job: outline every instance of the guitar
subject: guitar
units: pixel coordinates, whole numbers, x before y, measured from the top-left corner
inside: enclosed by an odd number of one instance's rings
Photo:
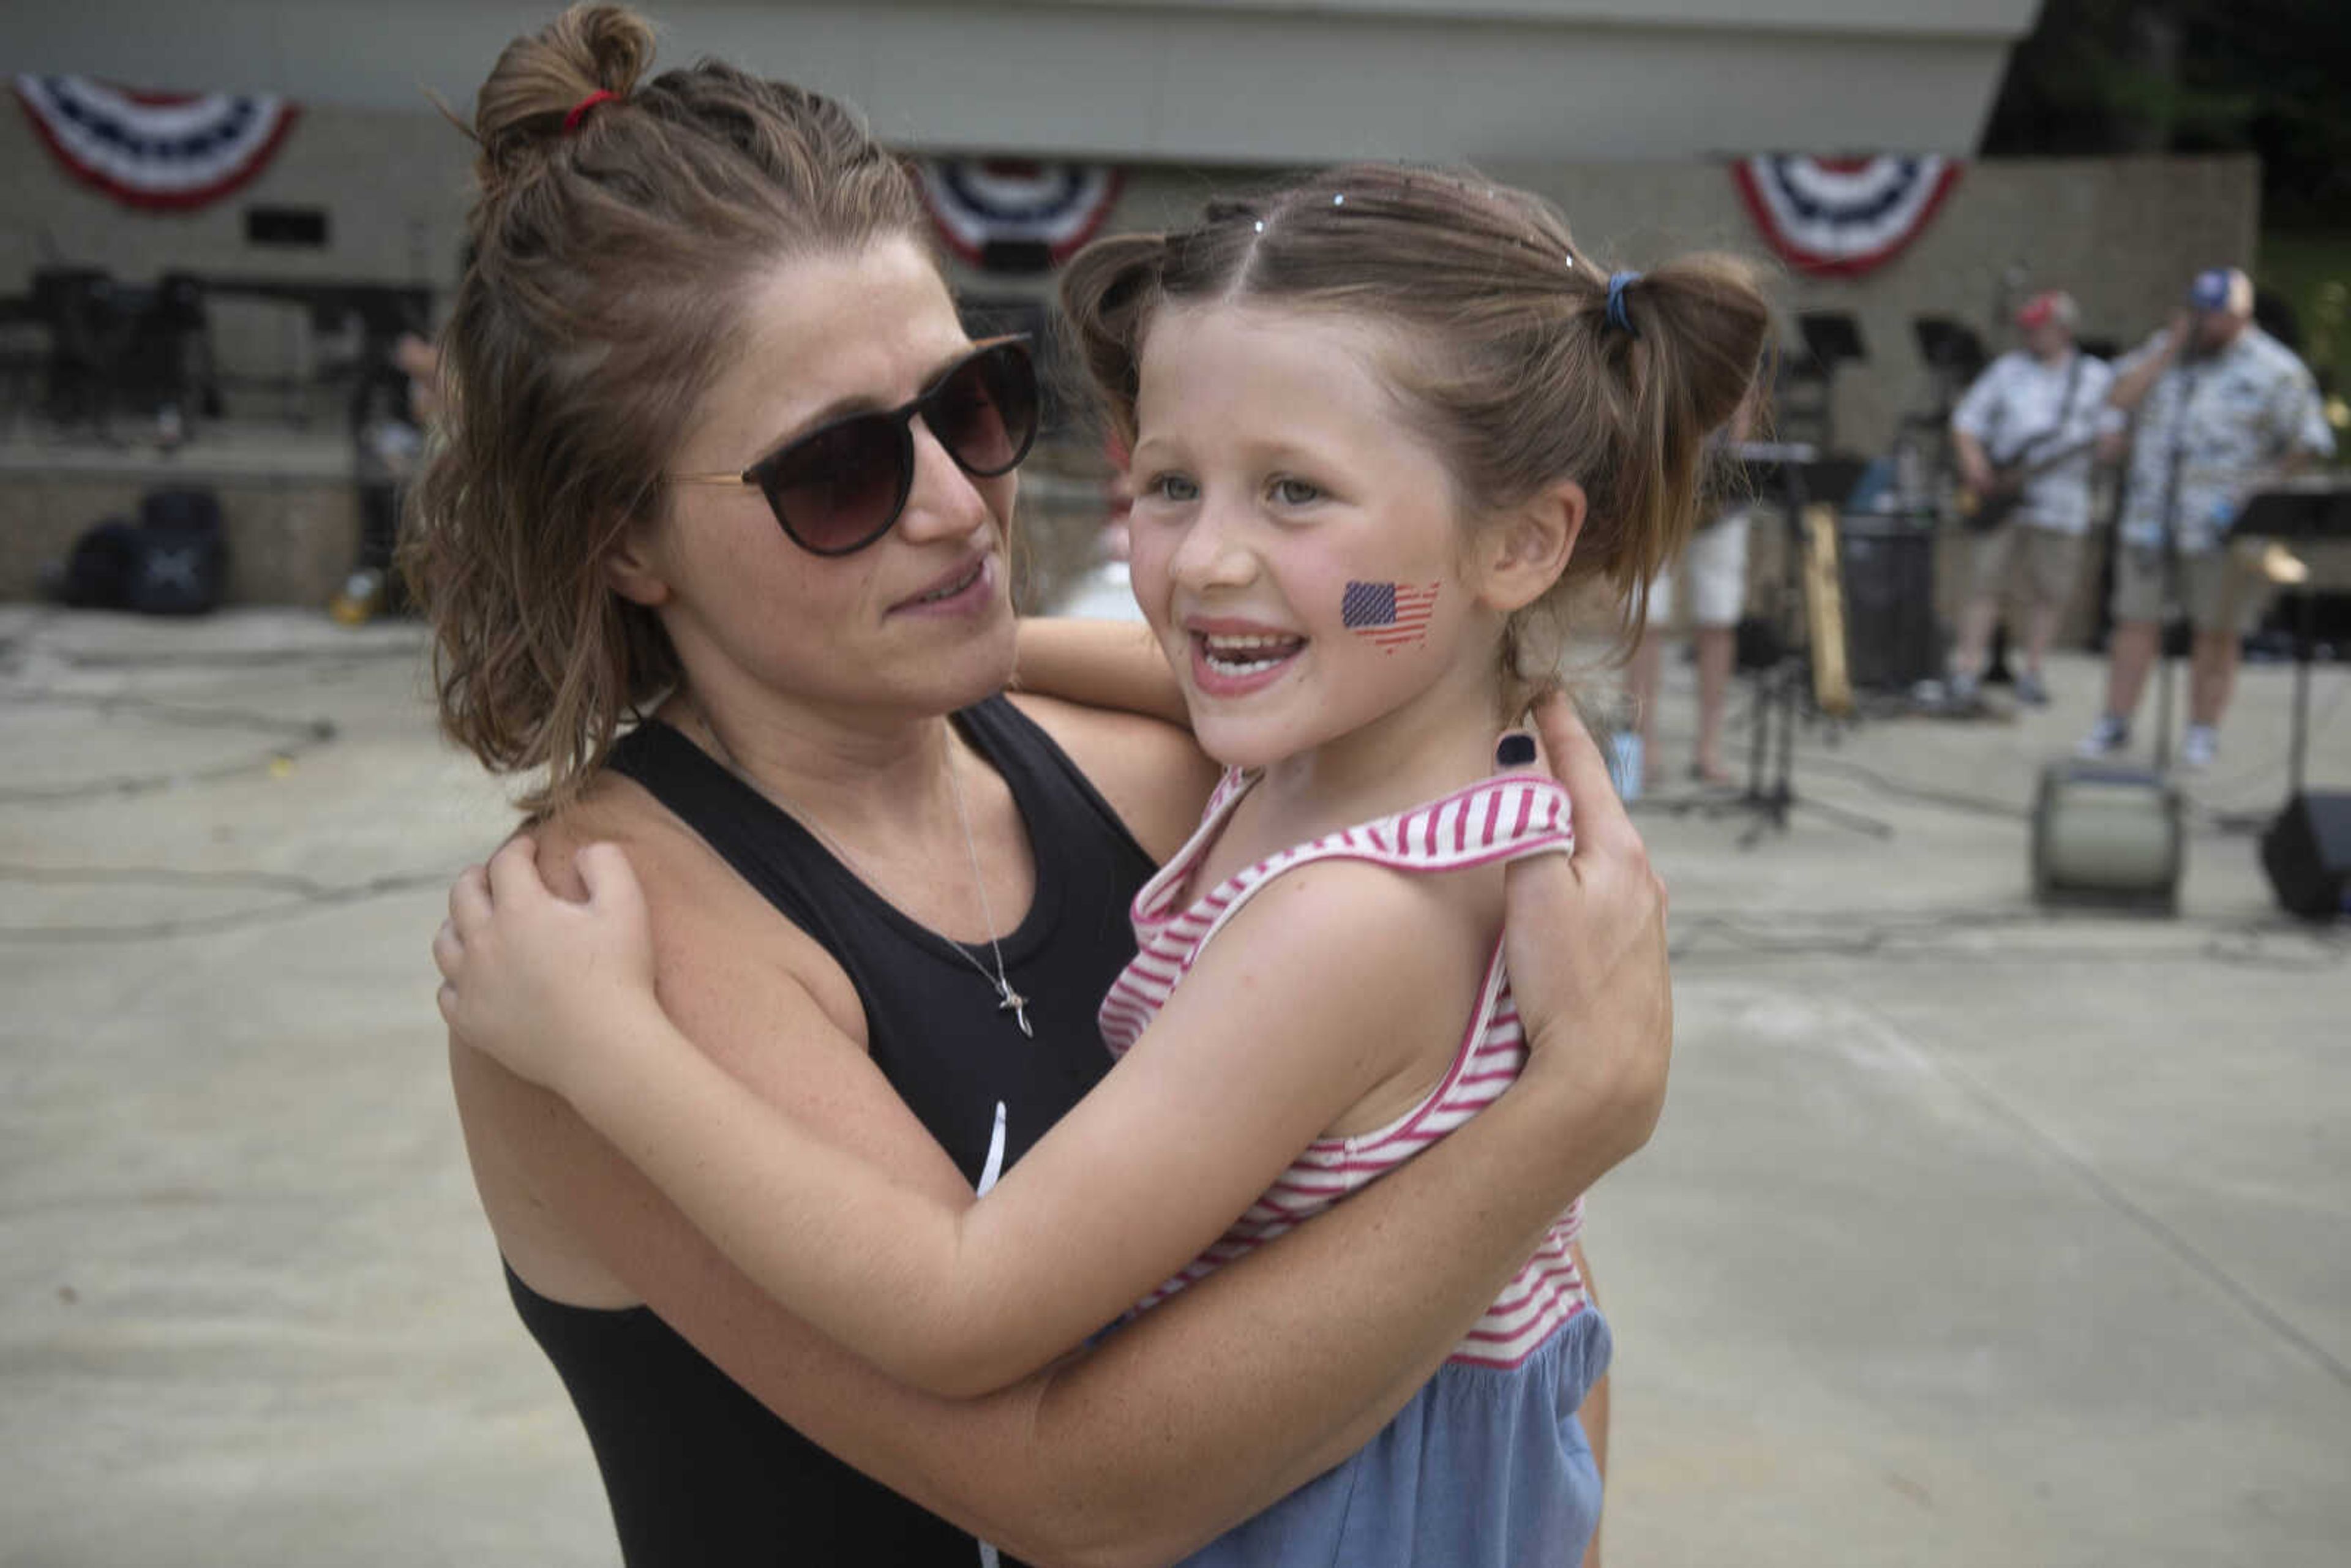
[[[1992,483],[1980,493],[1962,485],[1955,499],[1955,510],[1971,533],[1990,533],[2005,523],[2023,499],[2025,487],[2032,479],[2095,447],[2098,439],[2095,435],[2057,448],[2038,459],[1994,466]]]
[[[1823,713],[1840,718],[1854,712],[1854,694],[1848,664],[1842,576],[1839,567],[1835,507],[1823,502],[1806,507],[1802,518],[1805,549],[1803,580],[1815,703]]]

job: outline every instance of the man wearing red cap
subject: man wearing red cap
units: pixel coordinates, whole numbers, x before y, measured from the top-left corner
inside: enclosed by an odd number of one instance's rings
[[[2136,420],[2126,496],[2116,546],[2109,680],[2105,709],[2079,749],[2087,757],[2109,754],[2127,747],[2130,721],[2156,656],[2167,600],[2183,608],[2195,631],[2189,687],[2189,719],[2178,760],[2188,768],[2208,766],[2216,755],[2218,728],[2233,691],[2241,637],[2259,619],[2267,590],[2258,572],[2229,549],[2228,533],[2250,493],[2335,448],[2314,378],[2294,353],[2252,323],[2253,288],[2243,271],[2218,268],[2199,274],[2173,322],[2120,363],[2109,402]],[[2176,550],[2175,570],[2166,570],[2168,550]]]
[[[2016,313],[2022,346],[2001,356],[1971,385],[1953,413],[1951,428],[1962,479],[1982,504],[2015,503],[2004,520],[1981,534],[1975,547],[1972,592],[1962,615],[1951,667],[1950,695],[1959,706],[1972,703],[2011,567],[2022,563],[2031,607],[2025,632],[2025,668],[2014,678],[2016,698],[2033,706],[2047,703],[2043,659],[2073,589],[2090,518],[2093,453],[2114,374],[2106,363],[2078,351],[2074,334],[2078,311],[2070,295],[2052,290],[2032,296]]]

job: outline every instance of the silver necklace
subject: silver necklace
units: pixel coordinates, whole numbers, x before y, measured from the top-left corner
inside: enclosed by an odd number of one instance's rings
[[[963,944],[922,926],[974,967],[999,996],[998,1012],[1011,1012],[1024,1037],[1034,1040],[1033,1030],[1025,1011],[1029,1000],[1009,984],[961,789],[949,754],[946,760],[946,775],[988,936],[995,968],[993,976]],[[740,780],[788,810],[871,888],[881,894],[883,885],[809,812],[753,778],[717,735],[698,701],[694,706],[696,720],[722,763]]]

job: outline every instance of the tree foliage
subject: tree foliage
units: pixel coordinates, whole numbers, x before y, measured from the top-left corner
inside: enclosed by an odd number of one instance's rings
[[[2147,152],[2252,152],[2262,161],[2265,223],[2293,229],[2351,229],[2351,3],[2344,0],[2046,0],[2037,29],[2017,47],[1983,141],[1986,156]]]

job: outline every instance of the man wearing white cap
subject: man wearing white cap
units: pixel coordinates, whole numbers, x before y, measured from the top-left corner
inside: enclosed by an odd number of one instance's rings
[[[2129,723],[2158,652],[2159,623],[2166,609],[2166,539],[2178,550],[2176,598],[2195,629],[2189,690],[2189,723],[2179,756],[2184,768],[2207,767],[2216,755],[2218,730],[2234,687],[2241,637],[2259,620],[2266,588],[2255,570],[2229,549],[2228,533],[2250,493],[2335,448],[2313,376],[2292,352],[2252,323],[2253,286],[2243,271],[2216,268],[2199,274],[2173,322],[2118,364],[2109,403],[2137,419],[2126,496],[2116,546],[2109,678],[2105,709],[2079,748],[2086,756],[2106,755],[2128,746]]]
[[[2015,314],[2023,346],[2001,356],[1970,386],[1954,412],[1950,426],[1962,479],[1984,510],[2005,508],[2005,517],[1980,531],[1974,549],[1972,592],[1963,613],[1951,666],[1950,695],[1962,706],[1973,700],[2011,569],[2023,566],[2030,606],[2023,668],[2013,684],[2019,702],[2046,705],[2043,657],[2073,590],[2090,519],[2094,448],[2115,374],[2104,361],[2080,352],[2074,342],[2078,309],[2070,295],[2053,290],[2033,295]]]

